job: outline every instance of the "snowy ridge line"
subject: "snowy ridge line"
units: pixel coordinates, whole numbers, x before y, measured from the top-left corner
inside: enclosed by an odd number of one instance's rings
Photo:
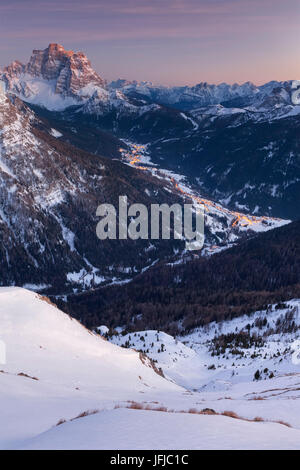
[[[180,335],[175,338],[161,331],[151,330],[127,333],[123,328],[117,328],[115,332],[109,330],[104,326],[99,327],[98,331],[114,343],[126,348],[133,348],[147,354],[163,371],[166,377],[190,390],[212,387],[231,388],[230,384],[247,381],[262,380],[287,373],[300,373],[300,300],[296,299],[280,304],[270,305],[269,310],[256,312],[231,320],[211,323],[203,327],[197,328],[190,333]],[[258,369],[260,374],[255,378]]]

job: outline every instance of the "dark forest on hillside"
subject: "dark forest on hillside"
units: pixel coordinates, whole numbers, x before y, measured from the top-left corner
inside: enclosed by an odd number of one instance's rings
[[[220,321],[249,313],[259,309],[266,308],[269,303],[279,302],[300,296],[300,220],[293,223],[257,236],[210,258],[201,258],[185,264],[172,266],[161,264],[136,277],[134,281],[126,285],[118,285],[99,289],[89,293],[69,297],[67,303],[58,303],[65,311],[78,318],[89,327],[105,324],[111,327],[126,325],[127,330],[160,329],[177,334],[179,321],[185,330],[214,321]]]

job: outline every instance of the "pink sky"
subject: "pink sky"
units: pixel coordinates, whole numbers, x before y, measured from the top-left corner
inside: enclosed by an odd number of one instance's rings
[[[51,42],[58,42],[68,49],[81,50],[87,54],[96,70],[106,79],[122,78],[144,80],[170,85],[194,84],[203,81],[214,83],[252,81],[259,84],[271,80],[300,79],[300,67],[296,49],[300,28],[300,0],[210,0],[85,0],[38,1],[32,0],[12,0],[8,3],[0,0],[0,65],[5,65],[15,59],[27,61],[33,48],[44,48]]]

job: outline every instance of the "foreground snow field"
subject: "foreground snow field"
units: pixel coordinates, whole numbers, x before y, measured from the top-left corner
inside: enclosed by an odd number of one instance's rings
[[[27,449],[114,449],[124,450],[132,448],[137,449],[258,449],[292,449],[299,448],[300,436],[300,430],[292,430],[279,424],[267,423],[250,423],[221,416],[199,416],[191,414],[171,413],[125,409],[119,409],[105,412],[73,421],[54,428],[28,442],[20,448]]]
[[[271,379],[255,382],[249,380],[233,383],[216,378],[213,385],[196,392],[183,387],[158,375],[148,359],[131,349],[125,349],[106,341],[60,311],[45,298],[21,288],[0,288],[0,340],[6,344],[7,362],[0,365],[0,449],[157,449],[196,448],[200,449],[281,448],[300,449],[300,418],[299,407],[300,372],[295,364],[290,374],[286,371]],[[210,415],[198,414],[208,407],[221,414]],[[270,421],[286,421],[290,426]],[[266,422],[253,422],[258,416]],[[204,385],[208,383],[207,377],[203,374]],[[224,411],[228,416],[221,416]]]
[[[261,374],[261,379],[268,379],[269,377],[300,372],[300,300],[295,299],[282,304],[270,305],[268,311],[264,310],[230,320],[217,323],[213,322],[176,338],[157,330],[140,331],[126,334],[122,331],[114,332],[112,336],[108,335],[109,341],[120,346],[133,348],[139,351],[144,351],[160,367],[168,378],[190,390],[212,391],[229,389],[233,384],[252,382],[257,369]],[[99,332],[107,335],[108,330],[105,326],[100,326]]]

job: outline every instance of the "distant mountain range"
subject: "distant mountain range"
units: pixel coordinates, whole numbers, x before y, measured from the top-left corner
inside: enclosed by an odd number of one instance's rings
[[[258,87],[251,83],[210,85],[203,83],[190,87],[159,87],[147,82],[117,80],[108,84],[92,67],[84,53],[68,51],[58,44],[51,44],[44,50],[34,50],[28,64],[14,62],[0,72],[0,286],[0,304],[0,448],[31,449],[188,449],[291,449],[299,448],[300,436],[299,402],[300,324],[300,227],[299,213],[300,185],[300,107],[291,100],[293,82],[272,82]],[[205,236],[203,249],[194,252],[186,249],[185,238],[165,240],[99,240],[96,235],[98,204],[108,203],[118,207],[120,195],[126,195],[130,204],[188,204],[204,206]],[[117,216],[117,229],[122,220]]]
[[[298,129],[300,125],[299,106],[291,103],[291,82],[274,82],[258,87],[250,83],[239,85],[210,85],[202,83],[192,87],[158,87],[151,84],[120,80],[108,83],[94,71],[87,57],[81,52],[67,51],[59,44],[51,44],[44,50],[34,50],[28,64],[14,62],[0,72],[0,130],[1,158],[0,173],[1,195],[2,283],[23,285],[62,293],[106,283],[127,281],[159,260],[173,261],[184,256],[184,241],[150,243],[145,241],[112,244],[100,243],[95,234],[97,204],[105,201],[117,204],[119,194],[126,194],[131,202],[152,203],[194,201],[199,197],[206,207],[206,237],[204,254],[217,251],[259,231],[269,230],[299,216],[300,174]],[[135,143],[144,144],[143,169],[126,159]]]
[[[130,104],[130,98],[143,98],[146,102],[162,104],[186,111],[216,105],[220,107],[210,109],[212,114],[221,114],[224,107],[231,112],[236,112],[233,108],[250,108],[264,112],[275,107],[280,109],[281,114],[285,115],[295,110],[291,100],[291,81],[284,82],[272,81],[261,86],[257,86],[250,82],[230,85],[225,83],[215,85],[202,82],[194,86],[185,86],[175,87],[157,86],[149,82],[142,82],[119,79],[109,83],[93,70],[90,62],[84,53],[65,50],[60,44],[52,43],[44,50],[34,50],[30,59],[26,65],[16,60],[3,69],[0,76],[6,87],[7,91],[13,92],[26,101],[44,106],[50,109],[64,109],[71,104],[84,102],[93,97],[92,103],[96,100],[100,100],[102,104],[108,101],[122,101]]]
[[[61,140],[65,139],[66,125],[68,129],[68,140],[86,150],[115,158],[121,158],[117,150],[112,151],[111,146],[114,139],[128,139],[136,143],[148,144],[149,155],[153,163],[186,176],[199,193],[222,203],[232,209],[263,215],[295,219],[299,216],[300,174],[299,149],[299,132],[300,106],[292,103],[292,81],[283,82],[273,81],[259,87],[249,82],[239,85],[200,83],[191,87],[186,86],[176,87],[155,86],[149,82],[130,81],[121,79],[108,83],[94,71],[87,57],[81,52],[67,51],[59,44],[51,44],[44,50],[34,50],[28,64],[14,62],[0,73],[0,78],[6,91],[16,95],[34,108],[36,113],[53,121],[55,126],[64,130]]]

